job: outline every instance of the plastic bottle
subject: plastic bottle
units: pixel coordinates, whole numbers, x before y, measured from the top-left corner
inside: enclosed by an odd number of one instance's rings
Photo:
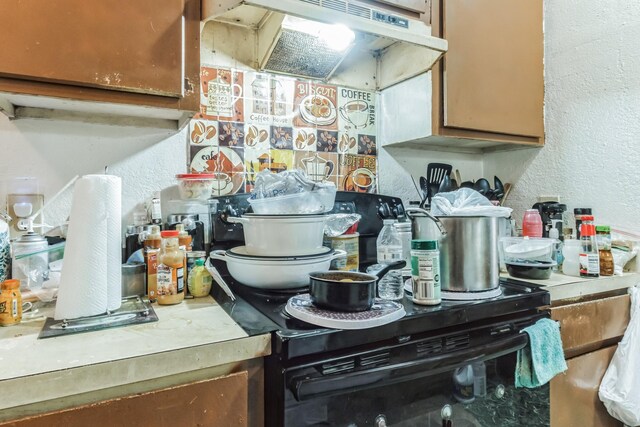
[[[579,277],[580,275],[580,260],[581,244],[579,240],[565,238],[563,249],[563,254],[564,262],[563,260],[562,270],[563,274],[570,276]]]
[[[406,262],[405,270],[403,268],[403,276],[411,276],[411,252],[412,230],[410,222],[396,222],[394,225],[401,239],[402,243],[403,254],[403,258]]]
[[[192,242],[193,238],[185,229],[184,224],[176,224],[175,228],[178,232],[178,236],[179,248],[184,252],[185,258],[184,256],[183,266],[186,267],[187,265],[187,253],[192,251]],[[184,270],[185,276],[185,282],[188,283],[188,270],[186,269]],[[185,287],[185,294],[187,293],[188,287]]]
[[[580,240],[581,234],[581,224],[583,220],[583,217],[592,215],[592,211],[591,208],[575,208],[574,211],[575,222],[576,228],[576,239]]]
[[[583,215],[580,227],[580,240],[581,244],[580,261],[580,277],[599,277],[600,270],[599,263],[599,257],[597,244],[595,236],[595,227],[593,223],[593,216]]]
[[[439,269],[440,265],[439,260],[438,240],[412,240],[411,253],[412,284],[413,294],[412,300],[415,304],[426,305],[437,305],[441,303],[441,290]]]
[[[156,192],[153,197],[150,203],[149,208],[149,214],[150,222],[155,225],[161,225],[162,223],[161,205],[160,192]]]
[[[473,388],[474,396],[479,397],[483,397],[487,395],[486,386],[486,366],[484,362],[476,362],[472,364],[474,381]]]
[[[599,255],[599,259],[600,275],[605,276],[612,276],[614,273],[614,261],[611,249],[611,231],[610,226],[600,225],[596,227],[596,237]]]
[[[200,259],[195,260],[195,265],[188,278],[188,289],[190,294],[195,297],[203,297],[208,296],[212,286],[212,278],[210,274],[204,266],[204,260]]]
[[[535,237],[539,238],[542,237],[542,232],[543,226],[541,217],[537,209],[529,209],[525,211],[523,219],[523,224],[522,231],[523,237]]]
[[[161,232],[162,240],[162,246],[158,254],[157,277],[157,298],[158,304],[166,305],[179,303],[183,301],[184,297],[184,263],[185,253],[180,249],[178,240],[179,232],[176,230],[167,230]]]
[[[563,245],[562,241],[560,241],[559,236],[559,230],[553,226],[549,231],[549,238],[556,239],[556,241],[554,244],[554,257],[556,261],[556,267],[553,267],[554,271],[560,271],[564,259],[562,251]]]
[[[384,265],[393,263],[403,259],[403,247],[401,238],[394,226],[395,220],[391,219],[385,219],[383,222],[383,227],[376,241],[377,257],[377,262]]]
[[[474,391],[474,378],[473,367],[469,364],[455,369],[453,376],[454,387],[453,392],[455,399],[462,403],[471,403],[475,400]]]
[[[161,241],[160,227],[156,225],[152,225],[149,233],[145,236],[144,245],[145,260],[147,275],[147,294],[150,301],[155,303],[157,296],[157,256],[161,246]]]

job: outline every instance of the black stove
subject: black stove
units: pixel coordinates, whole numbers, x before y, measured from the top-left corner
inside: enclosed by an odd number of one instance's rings
[[[265,359],[265,425],[270,426],[304,426],[311,425],[356,426],[364,425],[435,426],[549,425],[549,386],[533,390],[515,389],[513,380],[517,351],[527,346],[528,336],[520,331],[542,317],[548,317],[549,294],[544,289],[513,280],[501,280],[502,295],[490,299],[466,301],[443,301],[439,306],[418,306],[406,297],[403,302],[406,315],[398,321],[374,328],[357,330],[340,330],[318,327],[293,318],[284,311],[289,298],[306,290],[267,291],[244,286],[230,278],[224,264],[215,262],[237,297],[233,302],[216,285],[211,292],[221,306],[250,335],[268,332],[272,333],[272,355]],[[385,215],[397,216],[403,213],[400,200],[376,195],[339,194],[336,206],[363,214],[364,239],[361,243],[361,262],[366,265],[374,260],[375,238]],[[240,235],[221,220],[222,215],[237,214],[238,200],[226,200],[235,206],[218,205],[218,218],[212,218],[215,245],[220,249],[243,243]],[[214,234],[218,220],[218,240]]]

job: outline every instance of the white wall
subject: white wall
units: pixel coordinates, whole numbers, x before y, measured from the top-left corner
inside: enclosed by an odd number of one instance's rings
[[[516,182],[508,204],[515,208],[516,218],[521,218],[523,211],[534,203],[538,195],[559,195],[571,210],[575,207],[593,207],[597,223],[614,225],[631,230],[640,231],[637,219],[640,205],[640,2],[621,0],[593,3],[570,0],[545,0],[545,116],[546,144],[543,149],[485,155],[485,175],[497,174],[506,181]]]
[[[144,128],[102,125],[62,121],[26,119],[11,121],[0,114],[0,202],[4,205],[7,193],[11,191],[11,178],[29,176],[38,178],[40,191],[45,195],[45,201],[52,196],[74,176],[92,173],[103,173],[106,165],[110,173],[123,178],[123,223],[130,223],[136,205],[166,187],[174,185],[175,173],[184,173],[186,169],[186,130],[181,132]],[[55,224],[63,221],[69,214],[71,199],[70,190],[45,211],[46,223]]]

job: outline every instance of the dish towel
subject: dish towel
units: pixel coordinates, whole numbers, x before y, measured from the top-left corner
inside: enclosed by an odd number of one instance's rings
[[[547,383],[556,375],[567,370],[567,367],[564,356],[559,327],[558,323],[550,319],[541,319],[533,325],[523,329],[529,336],[529,345],[525,347],[517,352],[517,362],[515,376],[515,386],[520,387],[533,388],[541,386]]]

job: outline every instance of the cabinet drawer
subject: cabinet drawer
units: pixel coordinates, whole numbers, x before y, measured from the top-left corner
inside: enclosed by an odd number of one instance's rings
[[[561,333],[564,351],[567,358],[573,357],[619,341],[623,335],[629,322],[630,316],[630,295],[621,295],[597,300],[556,307],[551,309],[551,317],[560,323]]]
[[[248,372],[244,371],[235,374],[121,398],[113,399],[93,404],[3,423],[0,423],[1,427],[74,427],[141,426],[168,427],[183,426],[238,426],[242,427],[247,425],[248,398]]]

